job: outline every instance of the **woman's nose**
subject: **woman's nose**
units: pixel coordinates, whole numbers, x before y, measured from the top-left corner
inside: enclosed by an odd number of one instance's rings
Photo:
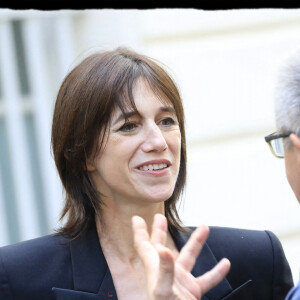
[[[160,129],[156,124],[149,129],[145,135],[145,139],[141,147],[144,152],[161,152],[167,149],[168,147],[165,138],[162,133]]]

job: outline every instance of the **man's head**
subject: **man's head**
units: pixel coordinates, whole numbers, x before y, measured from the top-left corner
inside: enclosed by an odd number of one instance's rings
[[[300,202],[300,51],[299,51],[288,58],[285,62],[279,73],[275,97],[275,114],[277,130],[277,134],[283,134],[293,132],[288,136],[283,138],[283,146],[287,178],[299,202]]]

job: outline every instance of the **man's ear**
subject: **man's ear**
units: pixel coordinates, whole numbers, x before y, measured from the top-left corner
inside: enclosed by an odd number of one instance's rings
[[[294,146],[300,151],[300,137],[295,134],[292,133],[290,136],[290,138]]]

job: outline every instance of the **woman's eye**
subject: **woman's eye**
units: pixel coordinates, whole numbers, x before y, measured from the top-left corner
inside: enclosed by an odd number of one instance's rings
[[[175,120],[171,118],[166,118],[162,120],[161,123],[162,125],[166,126],[170,126],[176,124]]]
[[[130,122],[126,123],[118,130],[121,131],[126,132],[130,132],[134,130],[136,127],[137,126],[133,123],[128,123]]]

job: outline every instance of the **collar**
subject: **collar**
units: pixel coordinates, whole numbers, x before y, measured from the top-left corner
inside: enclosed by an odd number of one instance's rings
[[[200,254],[197,258],[194,266],[191,272],[194,277],[197,277],[202,275],[214,267],[218,262],[216,258],[207,243],[205,243]],[[232,291],[232,287],[231,286],[225,277],[218,285],[205,294],[202,298],[204,300],[208,299],[213,300],[221,299]],[[192,231],[194,231],[196,227],[190,227],[191,231],[189,232],[178,232],[172,235],[175,243],[179,251],[180,251],[182,247],[186,244],[191,235]]]
[[[73,273],[74,290],[98,294],[107,295],[113,299],[117,299],[115,289],[110,271],[100,245],[95,224],[93,224],[87,231],[87,232],[78,238],[71,240],[70,245]],[[217,264],[217,260],[207,243],[206,243],[196,261],[192,274],[196,277],[201,275],[208,271]],[[233,290],[225,277],[218,285],[202,297],[203,300],[216,300],[221,299]],[[172,236],[179,251],[186,243],[192,233],[175,232]]]

